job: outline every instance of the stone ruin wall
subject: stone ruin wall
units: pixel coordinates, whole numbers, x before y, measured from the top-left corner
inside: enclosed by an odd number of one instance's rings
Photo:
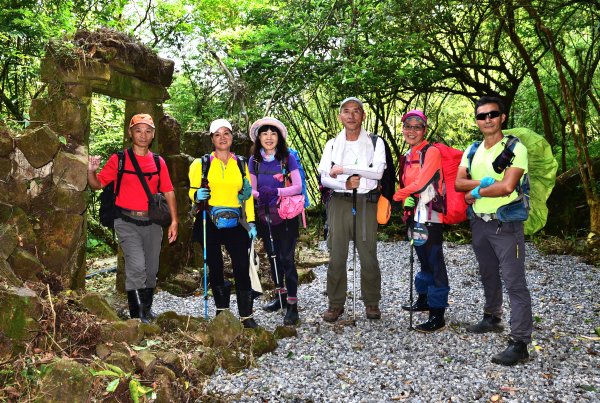
[[[157,124],[155,140],[152,149],[165,157],[174,186],[180,214],[179,240],[176,244],[169,246],[165,238],[161,255],[159,281],[164,281],[169,275],[178,273],[189,260],[191,229],[188,216],[187,179],[190,157],[180,152],[181,129],[178,122],[164,113],[162,103],[169,98],[167,90],[172,81],[174,66],[172,61],[160,58],[125,35],[107,30],[95,32],[79,31],[73,41],[74,47],[62,48],[51,44],[41,66],[41,79],[47,86],[45,96],[33,100],[30,110],[31,126],[22,133],[15,135],[0,127],[0,276],[17,287],[25,280],[50,281],[50,277],[59,278],[63,287],[75,289],[85,287],[85,257],[87,233],[86,210],[89,194],[87,187],[87,166],[91,100],[93,92],[125,100],[124,140],[127,146],[127,123],[135,113],[150,113]],[[118,283],[123,284],[123,260],[120,252]]]

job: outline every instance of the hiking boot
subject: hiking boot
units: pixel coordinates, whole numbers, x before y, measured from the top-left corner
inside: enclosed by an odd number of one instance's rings
[[[344,307],[342,306],[330,306],[327,310],[323,315],[323,320],[331,323],[337,321],[344,311]]]
[[[367,319],[373,319],[373,320],[377,319],[381,319],[381,312],[378,306],[376,305],[372,305],[374,306],[366,306],[365,310]]]
[[[289,304],[288,302],[287,307],[287,309],[286,314],[283,321],[284,325],[291,326],[291,325],[295,325],[299,322],[299,317],[297,303]]]
[[[146,311],[147,311],[145,301],[144,289],[137,290],[132,290],[132,297],[137,305],[138,309],[138,316],[142,323],[150,323],[150,321],[146,315]],[[128,296],[129,298],[129,291]]]
[[[139,307],[135,294],[135,290],[134,290],[127,291],[128,306],[130,315],[130,318],[139,318]]]
[[[417,311],[429,311],[429,307],[428,303],[427,294],[419,294],[417,300],[412,306],[408,304],[406,305],[402,305],[403,310],[416,312]]]
[[[519,363],[523,363],[529,360],[529,355],[526,342],[514,340],[513,338],[509,339],[508,347],[502,352],[493,356],[491,361],[496,364],[511,366]]]
[[[443,329],[445,326],[445,320],[444,318],[445,308],[430,308],[429,313],[429,319],[425,322],[415,327],[415,331],[416,330],[423,333],[431,333]]]
[[[247,291],[236,291],[237,297],[238,310],[242,324],[243,324],[244,328],[256,328],[259,326],[256,322],[253,317],[253,293],[252,289]]]
[[[142,290],[141,290],[140,294],[143,300],[145,317],[151,321],[154,321],[156,318],[156,314],[152,310],[154,288],[147,288]]]
[[[468,332],[480,334],[484,333],[493,332],[501,332],[504,330],[504,326],[501,323],[501,318],[489,313],[484,313],[484,316],[482,320],[476,324],[468,326],[467,329]]]
[[[281,301],[278,294],[276,292],[276,295],[274,299],[270,302],[262,307],[263,310],[269,312],[275,312],[281,309],[283,303],[283,308],[287,308],[288,303],[287,302],[287,293],[281,293]]]
[[[212,286],[213,293],[216,309],[216,316],[224,310],[229,309],[230,303],[230,298],[232,283],[228,281],[225,281],[224,285],[220,286]]]

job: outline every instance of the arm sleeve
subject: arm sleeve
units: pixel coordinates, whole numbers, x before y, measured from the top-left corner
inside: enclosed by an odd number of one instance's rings
[[[246,216],[246,220],[248,223],[256,221],[255,220],[254,199],[254,197],[249,197],[244,203],[246,204],[244,205]],[[248,164],[246,164],[246,177],[250,178],[251,183],[252,182],[249,170]]]
[[[201,159],[197,158],[191,163],[188,174],[190,183],[189,196],[190,200],[195,201],[195,197],[197,189],[200,188],[202,177],[202,166]]]
[[[290,196],[297,195],[302,193],[302,186],[301,177],[298,169],[294,169],[294,170],[290,172],[291,177],[292,185],[287,187],[282,188],[278,188],[278,196]]]
[[[329,176],[329,173],[331,169],[331,155],[333,144],[334,139],[331,139],[326,143],[323,154],[320,161],[318,169],[321,177],[321,184],[325,187],[336,190],[345,190],[346,188],[345,184],[347,177],[346,175],[338,175],[336,179]]]
[[[356,174],[367,179],[380,180],[386,167],[385,147],[382,139],[378,138],[374,152],[373,162],[371,167],[366,167],[363,165],[346,165],[343,167],[344,173],[350,176]]]
[[[104,166],[97,175],[98,180],[100,181],[103,187],[117,179],[118,163],[118,158],[117,154],[112,154]]]
[[[252,194],[253,198],[258,198],[259,192],[258,194],[257,187],[257,181],[258,179],[256,173],[254,169],[255,165],[254,164],[254,156],[251,156],[248,161],[248,170],[250,174],[249,176],[252,187]]]
[[[174,191],[174,187],[171,180],[167,165],[163,158],[159,156],[159,160],[161,169],[160,168],[159,192],[165,193],[167,192]]]
[[[439,150],[432,145],[427,151],[423,165],[414,180],[409,183],[405,183],[405,187],[398,190],[394,196],[394,200],[403,200],[413,194],[421,192],[430,183],[437,172],[441,170],[441,154]]]

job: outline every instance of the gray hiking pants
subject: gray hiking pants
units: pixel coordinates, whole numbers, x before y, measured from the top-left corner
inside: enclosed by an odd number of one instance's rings
[[[479,266],[479,270],[484,289],[485,303],[484,312],[493,314],[498,317],[502,316],[503,293],[502,286],[503,280],[509,297],[511,313],[510,324],[512,338],[518,340],[530,343],[533,326],[531,299],[526,280],[524,263],[525,259],[524,231],[522,222],[504,223],[499,227],[497,219],[486,222],[477,217],[470,219],[472,234],[472,244]]]
[[[328,244],[330,251],[329,267],[327,273],[327,292],[330,306],[341,306],[345,305],[347,286],[347,269],[346,265],[349,251],[349,243],[353,238],[353,228],[352,197],[334,195],[330,201],[328,212],[329,231]],[[376,217],[376,203],[368,202],[360,194],[357,198],[356,227],[356,246],[360,261],[360,281],[363,299],[365,306],[371,306],[378,305],[381,298],[381,274],[377,258],[377,233],[378,225]]]
[[[156,284],[163,233],[162,227],[156,224],[152,224],[148,226],[140,226],[118,218],[113,222],[119,243],[123,251],[125,263],[125,285],[126,291],[147,288],[155,288]]]

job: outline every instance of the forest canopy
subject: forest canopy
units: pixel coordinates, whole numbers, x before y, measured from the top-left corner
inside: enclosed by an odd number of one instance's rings
[[[599,207],[599,182],[590,168],[592,160],[600,155],[599,123],[600,4],[588,1],[494,1],[312,0],[266,1],[244,0],[165,1],[47,0],[15,2],[0,0],[0,119],[14,127],[27,127],[29,104],[46,89],[38,78],[40,62],[51,40],[69,40],[78,29],[110,28],[134,37],[162,56],[176,61],[176,73],[166,110],[188,131],[206,131],[212,118],[226,117],[244,132],[254,120],[268,114],[278,117],[288,125],[292,145],[299,150],[309,171],[314,171],[325,141],[341,129],[336,114],[340,99],[356,95],[368,104],[367,129],[386,137],[396,157],[405,150],[401,134],[400,116],[409,109],[420,108],[429,116],[429,137],[461,149],[479,135],[473,119],[473,101],[483,94],[503,96],[507,107],[507,127],[525,127],[543,135],[552,147],[562,173],[573,167],[579,169],[594,228]],[[96,99],[92,137],[105,144],[113,144],[122,126],[113,122],[121,108],[118,100]]]

